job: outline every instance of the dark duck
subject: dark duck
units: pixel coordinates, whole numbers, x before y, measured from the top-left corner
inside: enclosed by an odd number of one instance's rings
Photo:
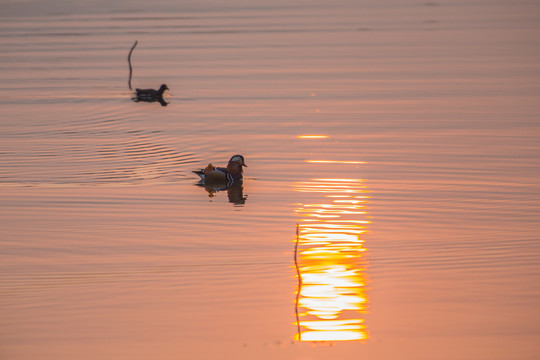
[[[212,187],[226,188],[235,183],[241,182],[243,179],[243,167],[247,167],[243,155],[233,155],[230,159],[226,167],[216,167],[210,163],[206,168],[199,170],[193,172],[201,177],[201,181],[206,185],[216,185]]]
[[[139,101],[150,102],[160,102],[162,106],[166,106],[168,104],[163,98],[163,94],[165,90],[169,90],[166,84],[162,84],[158,90],[152,89],[138,89],[140,88],[135,89],[135,97],[132,99],[137,102]]]
[[[136,89],[132,100],[136,102],[142,101],[143,102],[159,102],[163,106],[165,106],[169,103],[164,100],[163,95],[165,90],[169,90],[166,84],[162,84],[158,90],[152,89]],[[134,50],[138,43],[136,40],[129,52],[127,60],[128,60],[129,70],[129,79],[128,81],[129,89],[132,90],[131,82],[132,74],[131,56]]]

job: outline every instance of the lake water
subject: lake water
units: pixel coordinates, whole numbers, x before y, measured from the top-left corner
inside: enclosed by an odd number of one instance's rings
[[[540,7],[536,1],[379,2],[363,0],[250,2],[245,0],[192,2],[123,0],[111,1],[2,1],[0,9],[0,359],[535,359],[540,357]],[[246,156],[244,184],[214,193],[198,185],[194,171],[211,163],[223,166],[234,153]],[[132,55],[134,88],[156,88],[167,83],[166,104],[133,102],[128,87],[128,53],[135,40],[139,42]]]

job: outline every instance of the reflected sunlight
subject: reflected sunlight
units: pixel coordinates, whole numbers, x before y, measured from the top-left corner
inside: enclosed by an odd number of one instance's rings
[[[329,138],[329,136],[327,135],[298,135],[297,138],[304,139],[322,139]]]
[[[297,192],[324,193],[322,201],[311,204],[298,204],[295,210],[301,218],[297,228],[297,234],[295,250],[295,262],[298,279],[298,287],[296,295],[297,341],[331,341],[364,340],[369,337],[362,317],[367,311],[368,299],[366,293],[365,261],[362,257],[365,250],[364,241],[361,237],[369,221],[359,217],[366,217],[365,203],[367,198],[365,186],[362,179],[314,179],[308,182],[300,182],[295,185]]]

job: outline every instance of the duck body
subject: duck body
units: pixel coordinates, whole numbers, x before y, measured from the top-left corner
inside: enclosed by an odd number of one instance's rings
[[[210,164],[205,168],[200,170],[192,171],[199,176],[204,184],[221,185],[225,188],[237,182],[241,182],[243,179],[243,167],[247,167],[244,161],[244,157],[241,155],[233,155],[229,161],[226,167],[216,167]]]
[[[169,90],[169,89],[166,84],[162,84],[160,88],[158,90],[152,89],[141,89],[137,88],[135,91],[135,95],[140,98],[152,98],[157,99],[158,97],[162,97],[165,90]]]
[[[165,90],[169,90],[166,84],[162,84],[158,90],[152,89],[138,89],[140,88],[135,89],[135,97],[132,99],[136,102],[142,101],[145,102],[160,102],[163,107],[167,105],[163,98],[163,94]]]

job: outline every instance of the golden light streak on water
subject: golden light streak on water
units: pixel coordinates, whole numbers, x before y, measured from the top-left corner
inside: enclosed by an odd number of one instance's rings
[[[329,138],[329,135],[298,135],[297,138],[304,139],[322,139]]]
[[[298,192],[321,193],[323,198],[315,203],[298,204],[296,210],[300,217],[296,242],[295,260],[299,282],[296,297],[297,330],[296,339],[300,341],[338,341],[365,340],[369,338],[362,314],[367,312],[368,300],[366,289],[367,279],[363,254],[366,250],[362,236],[370,222],[365,219],[367,213],[365,206],[367,195],[356,195],[368,192],[362,179],[313,179],[308,182],[300,182],[294,185]]]

